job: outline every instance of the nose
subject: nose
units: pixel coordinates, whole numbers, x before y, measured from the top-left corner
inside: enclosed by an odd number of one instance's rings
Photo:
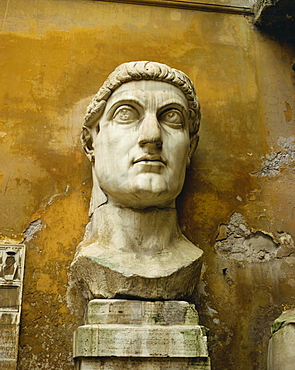
[[[147,116],[146,116],[142,122],[141,124],[140,133],[139,137],[138,142],[140,146],[153,146],[157,148],[162,148],[162,143],[163,145],[161,134],[161,128],[156,116],[151,114]]]

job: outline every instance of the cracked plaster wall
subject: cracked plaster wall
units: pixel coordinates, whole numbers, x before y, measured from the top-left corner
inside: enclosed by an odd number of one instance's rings
[[[294,46],[264,35],[252,25],[252,18],[239,15],[76,0],[57,1],[11,0],[0,2],[0,55],[2,88],[0,95],[0,200],[1,204],[0,241],[7,243],[25,243],[27,248],[19,353],[18,369],[74,369],[71,357],[73,331],[83,320],[83,298],[69,276],[69,266],[87,223],[91,180],[89,164],[80,147],[79,133],[86,106],[109,72],[120,63],[129,60],[154,60],[168,64],[185,71],[195,83],[202,105],[202,121],[199,146],[188,171],[188,178],[178,203],[180,224],[185,235],[205,251],[205,260],[198,292],[191,298],[196,304],[203,324],[210,328],[209,345],[214,370],[265,370],[267,345],[272,322],[283,310],[295,304],[294,251],[295,223],[294,138],[294,73],[291,68],[295,58]]]

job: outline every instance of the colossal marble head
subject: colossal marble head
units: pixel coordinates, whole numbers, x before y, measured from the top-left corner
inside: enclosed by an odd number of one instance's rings
[[[141,61],[122,64],[111,73],[92,101],[88,108],[81,136],[83,147],[88,157],[92,162],[93,176],[93,187],[91,213],[101,204],[109,202],[120,206],[141,209],[149,207],[174,207],[175,199],[182,189],[185,176],[186,168],[197,145],[200,116],[200,106],[191,80],[182,72],[160,63]]]

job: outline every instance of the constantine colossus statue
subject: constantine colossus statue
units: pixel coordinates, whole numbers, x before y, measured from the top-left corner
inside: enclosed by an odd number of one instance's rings
[[[175,200],[182,190],[188,165],[197,145],[200,116],[200,107],[192,82],[184,73],[160,63],[142,61],[125,63],[115,69],[101,87],[88,108],[82,132],[82,144],[92,166],[93,186],[90,208],[90,221],[86,228],[85,236],[78,246],[71,270],[90,298],[135,298],[169,300],[190,296],[198,282],[201,268],[202,251],[183,236],[178,224]]]

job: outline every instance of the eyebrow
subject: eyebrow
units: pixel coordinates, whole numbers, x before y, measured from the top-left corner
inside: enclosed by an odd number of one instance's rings
[[[144,108],[142,103],[137,99],[133,98],[125,98],[114,102],[108,109],[107,113],[114,109],[118,108],[121,105],[127,105],[131,103],[138,105],[143,109]]]
[[[177,99],[171,99],[169,100],[167,101],[169,102],[164,102],[166,103],[162,106],[161,106],[159,110],[163,110],[162,109],[171,105],[176,105],[180,107],[186,112],[188,112],[188,108],[181,102],[176,100]]]

